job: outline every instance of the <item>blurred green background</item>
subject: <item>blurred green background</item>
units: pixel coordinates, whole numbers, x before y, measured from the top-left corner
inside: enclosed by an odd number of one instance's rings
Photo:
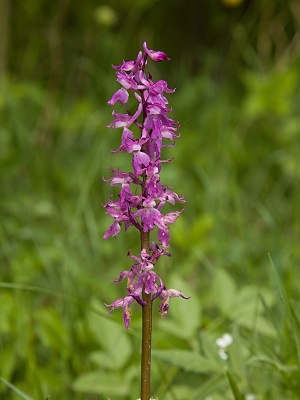
[[[112,155],[111,150],[119,146],[120,132],[105,127],[111,120],[112,109],[106,102],[118,88],[111,65],[134,59],[146,39],[149,48],[165,51],[172,61],[149,66],[155,79],[164,79],[177,91],[169,97],[173,118],[181,123],[180,135],[175,148],[165,150],[165,157],[174,157],[174,161],[164,167],[163,180],[186,199],[185,210],[171,230],[171,259],[161,260],[158,269],[166,284],[192,296],[191,300],[172,299],[167,320],[160,320],[157,302],[154,309],[152,394],[162,400],[300,399],[300,296],[299,292],[300,176],[300,4],[298,0],[121,0],[77,2],[70,1],[0,0],[0,241],[0,399],[102,400],[113,399],[136,400],[139,396],[140,310],[135,306],[130,331],[124,329],[120,310],[107,317],[105,304],[123,295],[125,283],[111,284],[121,270],[130,268],[127,250],[138,253],[138,235],[133,230],[105,242],[102,237],[110,222],[102,207],[113,190],[101,177],[109,177],[108,167],[124,166],[126,155]],[[216,341],[226,332],[233,336],[233,343],[225,349],[228,358],[220,357]]]

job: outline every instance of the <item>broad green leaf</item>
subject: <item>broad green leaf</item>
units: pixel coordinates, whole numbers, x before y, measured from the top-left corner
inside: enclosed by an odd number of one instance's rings
[[[191,296],[191,299],[173,298],[170,299],[170,310],[166,319],[160,321],[160,328],[170,333],[176,337],[184,339],[189,339],[194,335],[201,322],[201,308],[199,296],[194,293],[192,289],[183,279],[176,275],[173,275],[168,283],[168,287],[171,287],[181,291],[187,296]]]
[[[259,289],[255,286],[246,286],[237,291],[234,301],[235,306],[232,308],[231,315],[233,319],[241,316],[246,315],[253,318],[254,316],[258,314],[259,304],[259,295],[258,297]]]
[[[37,323],[37,329],[38,335],[44,346],[53,348],[60,352],[64,354],[68,354],[71,350],[69,344],[69,338],[68,333],[57,311],[53,308],[45,307],[36,311],[35,316]]]
[[[235,319],[235,323],[239,325],[254,331],[258,333],[272,337],[276,337],[277,336],[275,328],[271,325],[268,320],[261,316],[255,317],[251,315],[244,314]]]
[[[255,286],[248,286],[243,288],[239,291],[237,293],[234,300],[234,304],[230,317],[239,325],[255,331],[259,333],[271,336],[275,336],[275,330],[271,324],[261,315],[263,310],[260,292],[263,291]],[[270,304],[273,302],[272,297],[266,291],[266,301]]]
[[[225,378],[223,374],[219,374],[221,375],[214,375],[204,382],[199,389],[196,390],[191,398],[191,400],[203,400],[210,397],[213,399],[210,395],[218,390],[223,382],[225,381]]]
[[[78,392],[92,393],[101,395],[112,396],[120,396],[125,397],[129,392],[128,382],[124,382],[116,373],[112,373],[104,372],[101,370],[90,372],[78,377],[73,384],[73,389]]]
[[[153,350],[153,356],[177,366],[185,370],[197,373],[218,372],[222,372],[222,367],[215,362],[204,357],[196,353],[191,351],[181,350]]]
[[[165,394],[161,397],[157,397],[159,398],[155,400],[163,399],[161,400],[174,400],[174,395],[176,395],[176,399],[185,400],[189,400],[191,399],[194,392],[194,388],[189,385],[188,383],[184,384],[178,384],[172,383],[172,385],[171,389],[168,394]]]
[[[94,313],[89,313],[88,318],[88,324],[94,335],[97,341],[105,351],[105,352],[96,353],[96,355],[92,356],[98,365],[102,359],[103,364],[101,366],[113,369],[117,369],[121,368],[126,364],[132,353],[132,346],[127,332],[123,324],[119,324],[109,319],[109,316],[105,317],[101,317]],[[101,309],[104,306],[94,300],[93,303],[93,307]]]
[[[221,269],[217,269],[214,276],[212,288],[212,299],[214,303],[218,306],[225,316],[231,316],[232,308],[236,294],[236,286],[233,280],[229,274],[225,270]]]
[[[255,365],[259,364],[263,366],[263,365],[267,365],[272,367],[280,372],[282,372],[286,374],[291,374],[297,372],[297,365],[285,365],[281,363],[274,359],[272,359],[266,356],[256,356],[258,357],[253,357],[248,361],[248,365],[254,364]]]
[[[232,343],[227,349],[228,354],[232,371],[237,375],[240,376],[246,375],[246,360],[248,356],[249,352],[247,348],[243,347],[241,338],[239,332],[239,327],[235,326],[233,331],[232,334],[233,339]],[[247,343],[247,347],[249,347],[252,345],[249,343]]]
[[[203,351],[205,357],[211,360],[214,360],[217,364],[221,364],[221,360],[219,355],[218,352],[218,347],[215,341],[209,335],[205,330],[200,333],[200,337],[201,347]]]
[[[104,352],[106,351],[93,351],[95,352],[91,352],[88,356],[89,358],[95,365],[100,367],[104,369],[108,369],[112,370],[122,368],[124,364],[124,356],[121,356],[120,360],[117,359],[116,355],[113,354],[112,357],[110,351]]]

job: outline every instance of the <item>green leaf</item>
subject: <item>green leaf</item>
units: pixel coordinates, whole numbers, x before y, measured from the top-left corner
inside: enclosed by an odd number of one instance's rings
[[[231,277],[226,271],[222,269],[215,270],[215,273],[212,288],[212,300],[220,309],[226,316],[231,316],[233,308],[233,305],[236,294],[236,285]]]
[[[261,289],[251,285],[248,285],[240,290],[236,295],[234,302],[234,306],[231,313],[230,317],[239,325],[255,331],[255,332],[270,336],[276,336],[275,330],[272,326],[268,321],[268,320],[261,316],[263,309],[261,306],[261,300],[260,293]],[[263,296],[270,305],[273,301],[273,296],[270,296],[266,290],[266,295],[263,294]]]
[[[239,376],[246,376],[246,361],[245,361],[248,356],[249,352],[247,348],[242,346],[242,342],[239,331],[239,327],[235,326],[232,333],[233,341],[231,345],[229,346],[227,350],[230,362],[230,365],[232,372]],[[251,343],[247,346],[251,347]]]
[[[186,295],[191,297],[190,299],[174,298],[170,299],[170,310],[166,319],[160,320],[159,325],[161,329],[170,333],[176,337],[183,339],[188,339],[192,337],[201,323],[201,310],[200,299],[193,291],[191,287],[178,276],[174,274],[168,283],[168,286],[182,291]]]
[[[215,362],[204,357],[194,352],[183,350],[155,350],[152,352],[153,356],[177,366],[187,371],[198,373],[218,372],[218,373],[222,372],[222,367]]]
[[[203,350],[204,356],[209,359],[214,361],[218,364],[222,364],[218,351],[218,347],[215,341],[210,336],[205,330],[201,331],[200,336],[201,347]]]
[[[213,376],[211,377],[203,383],[199,389],[194,392],[192,397],[191,400],[200,400],[204,399],[209,398],[209,394],[210,395],[218,390],[218,389],[225,380],[224,376],[222,373],[221,375]]]
[[[57,311],[53,308],[45,307],[36,311],[35,316],[37,323],[37,329],[38,335],[44,346],[46,347],[55,349],[64,355],[68,355],[70,351],[69,338],[68,333]]]
[[[16,386],[9,382],[5,379],[1,377],[0,378],[0,382],[1,382],[5,385],[13,392],[18,395],[21,399],[26,400],[33,400],[32,398],[27,395],[19,389]]]
[[[16,313],[16,308],[14,304],[13,296],[12,295],[8,293],[2,292],[0,295],[1,312],[0,315],[0,333],[7,333],[7,334],[11,333],[12,325],[11,320],[11,316]]]
[[[88,324],[94,335],[97,341],[106,352],[99,352],[93,353],[92,357],[93,361],[105,368],[118,369],[124,366],[132,355],[132,346],[127,332],[123,324],[119,324],[109,319],[109,316],[100,318],[97,314],[91,312],[88,316]],[[94,299],[92,307],[100,309],[104,306]]]
[[[245,314],[243,315],[242,315],[238,318],[236,318],[235,322],[239,325],[254,331],[254,332],[269,336],[274,338],[277,336],[275,330],[269,321],[265,318],[261,316],[254,318],[250,315]]]
[[[96,394],[100,394],[110,396],[120,396],[125,397],[129,392],[128,382],[125,383],[116,373],[104,372],[101,370],[90,372],[85,374],[76,379],[73,385],[73,389],[78,392],[92,393]]]
[[[3,345],[0,352],[1,356],[1,373],[8,379],[11,377],[15,367],[18,365],[18,355],[16,354],[16,350],[15,343],[11,342],[12,343],[6,343],[4,347]]]
[[[231,374],[227,368],[225,369],[225,373],[229,382],[230,386],[234,396],[235,400],[244,400],[244,396],[242,394],[239,389],[236,381],[232,374]]]
[[[259,364],[264,365],[264,364],[272,367],[278,371],[282,373],[282,372],[286,374],[292,374],[298,371],[297,365],[285,365],[277,361],[266,356],[255,356],[257,357],[253,357],[248,361],[248,365],[250,365],[255,364],[253,365]]]

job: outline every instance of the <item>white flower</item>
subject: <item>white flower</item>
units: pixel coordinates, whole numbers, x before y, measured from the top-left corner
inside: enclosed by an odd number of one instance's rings
[[[228,355],[224,349],[219,349],[218,352],[221,359],[225,361],[226,360],[228,359]]]
[[[245,396],[245,400],[257,400],[257,398],[255,394],[246,394]]]
[[[226,350],[227,347],[232,344],[233,339],[231,335],[228,333],[226,333],[221,337],[216,340],[216,343],[219,348],[218,352],[221,359],[223,360],[227,360],[228,358],[228,356],[225,350]],[[252,400],[251,397],[250,400]],[[248,400],[247,398],[246,400]]]
[[[217,343],[218,347],[223,348],[223,349],[227,347],[231,344],[232,344],[233,339],[231,335],[229,333],[225,333],[222,337],[217,339],[216,341],[216,345]]]

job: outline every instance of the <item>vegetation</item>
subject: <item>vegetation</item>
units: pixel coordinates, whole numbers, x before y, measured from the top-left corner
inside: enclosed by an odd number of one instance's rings
[[[6,35],[0,35],[0,119],[0,177],[1,183],[0,218],[0,397],[9,400],[25,399],[78,400],[137,399],[139,395],[140,363],[140,313],[136,309],[128,332],[124,329],[121,313],[116,312],[107,318],[105,306],[123,293],[122,284],[112,285],[121,267],[125,270],[124,257],[129,247],[138,252],[139,244],[134,231],[107,242],[101,238],[110,222],[102,207],[112,189],[101,180],[109,175],[108,166],[120,167],[110,149],[119,147],[119,136],[104,126],[111,121],[110,108],[105,104],[117,87],[111,65],[123,59],[133,59],[145,39],[152,48],[164,50],[173,61],[159,66],[170,86],[178,88],[172,98],[172,117],[181,122],[180,140],[172,152],[176,160],[164,168],[164,179],[186,198],[185,211],[171,229],[171,257],[159,267],[166,283],[192,296],[187,302],[174,299],[167,319],[161,320],[154,303],[153,370],[152,395],[161,400],[299,399],[300,393],[300,297],[298,288],[300,253],[300,185],[300,49],[299,45],[300,9],[297,1],[266,1],[181,2],[134,0],[76,2],[65,0],[59,2],[1,1],[1,19],[6,18]],[[228,332],[234,340],[221,352],[215,341]]]

